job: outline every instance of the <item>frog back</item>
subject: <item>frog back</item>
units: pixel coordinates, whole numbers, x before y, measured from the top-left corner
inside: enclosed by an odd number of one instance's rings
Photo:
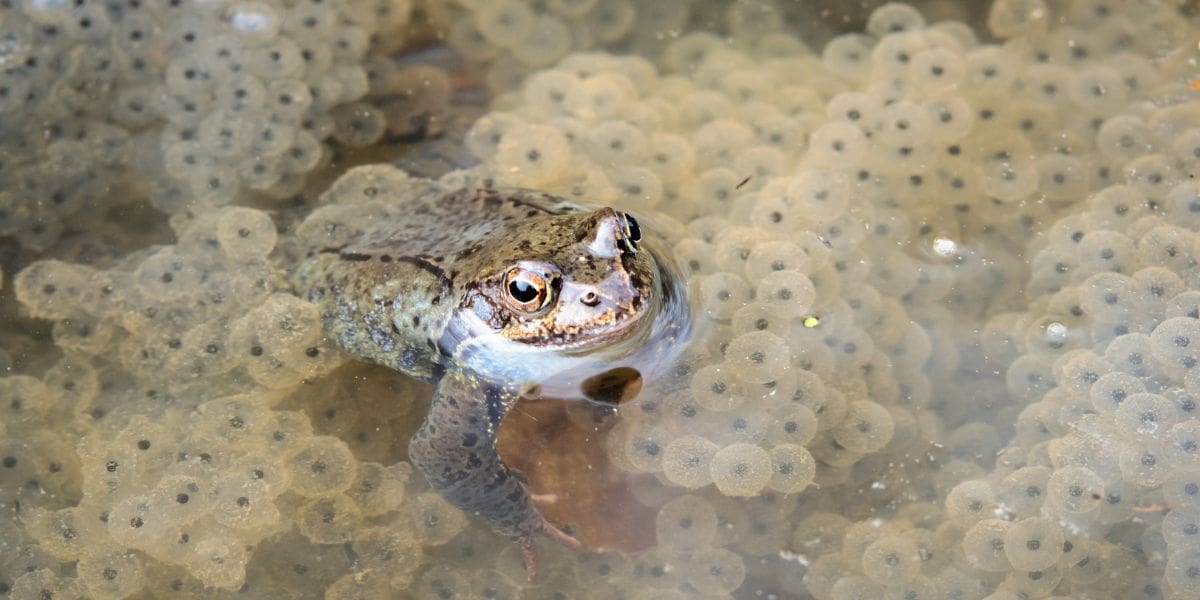
[[[581,207],[557,197],[526,190],[464,189],[450,192],[433,191],[399,205],[392,205],[361,216],[361,234],[343,247],[312,249],[293,279],[299,293],[320,307],[328,332],[341,347],[358,358],[378,363],[427,381],[437,380],[445,370],[455,368],[453,358],[440,351],[438,342],[476,274],[505,268],[489,251],[489,241],[502,239],[538,218],[582,211]]]

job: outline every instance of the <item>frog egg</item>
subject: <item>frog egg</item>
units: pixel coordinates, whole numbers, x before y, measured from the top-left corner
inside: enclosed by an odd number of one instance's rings
[[[528,125],[504,133],[493,160],[499,170],[524,185],[535,187],[540,183],[553,180],[565,170],[571,159],[570,145],[559,131],[550,127],[539,125]]]
[[[223,209],[217,227],[217,239],[226,255],[237,260],[251,260],[265,258],[274,247],[277,237],[275,226],[269,215],[261,211],[247,208],[234,207]]]
[[[756,230],[764,233],[769,237],[775,239],[785,239],[796,230],[810,227],[812,222],[808,220],[797,211],[793,210],[783,198],[762,195],[754,202],[750,214],[750,225]],[[727,259],[734,257],[724,254],[720,257]],[[738,247],[739,251],[746,249]]]
[[[78,580],[92,597],[122,598],[130,596],[143,589],[146,583],[146,577],[142,561],[135,552],[116,551],[110,553],[86,554],[80,558],[76,566]]]
[[[196,138],[199,145],[205,152],[222,159],[233,159],[245,155],[251,146],[252,140],[251,121],[244,116],[230,110],[215,110],[199,124],[196,134]]]
[[[894,422],[890,413],[882,405],[866,400],[850,402],[847,415],[831,432],[834,440],[840,445],[853,452],[864,454],[875,452],[887,445],[894,433]]]
[[[964,83],[982,91],[1007,92],[1012,84],[1016,79],[1022,66],[1019,58],[1012,53],[999,46],[985,45],[968,52],[965,57],[965,72]]]
[[[1014,569],[1025,571],[1035,571],[1047,569],[1058,563],[1063,553],[1064,533],[1054,520],[1040,517],[1030,517],[1013,523],[1004,535],[1004,552]]]
[[[1169,429],[1167,436],[1167,440],[1171,445],[1178,456],[1190,463],[1194,463],[1200,456],[1200,421],[1192,420],[1186,420],[1178,423]]]
[[[997,508],[997,498],[993,486],[984,480],[971,480],[959,484],[952,488],[946,497],[945,504],[946,517],[957,525],[965,527],[971,525],[980,520],[995,517]]]
[[[620,118],[626,108],[636,101],[636,91],[631,81],[623,75],[614,73],[601,73],[585,78],[570,89],[563,103],[570,115],[590,122]]]
[[[277,456],[286,457],[291,457],[298,452],[307,448],[308,440],[312,439],[312,424],[304,413],[293,412],[293,410],[273,410],[270,414],[275,423],[263,429],[266,434],[263,440],[267,448]]]
[[[889,535],[885,534],[866,547],[861,558],[863,573],[879,584],[893,587],[912,581],[920,575],[922,561],[917,544],[905,535]]]
[[[746,281],[737,275],[727,272],[718,272],[703,277],[699,280],[700,304],[705,313],[712,319],[726,319],[731,318],[734,312],[750,301],[753,290]]]
[[[771,381],[786,368],[790,361],[790,350],[782,338],[768,331],[751,331],[739,335],[731,340],[726,351],[726,364],[741,381],[748,383],[765,383]]]
[[[1001,481],[998,488],[1005,510],[1018,517],[1035,516],[1042,505],[1046,492],[1046,485],[1051,473],[1050,468],[1038,466],[1028,466],[1016,470]]]
[[[100,533],[96,525],[102,525],[93,521],[86,513],[77,507],[72,507],[54,511],[50,511],[40,508],[31,509],[25,522],[25,531],[37,541],[41,550],[55,559],[64,562],[71,562],[79,559],[93,539]]]
[[[485,161],[493,158],[497,152],[501,141],[507,132],[519,129],[528,126],[518,117],[508,113],[493,112],[476,120],[464,137],[464,144],[468,150],[478,158]]]
[[[1001,584],[1001,589],[1006,592],[1012,593],[1015,598],[1045,597],[1052,593],[1058,586],[1064,576],[1058,567],[1053,567],[1044,570],[1026,571],[1013,570]]]
[[[918,31],[925,28],[926,22],[922,14],[915,8],[907,4],[896,2],[889,2],[873,10],[869,16],[866,25],[866,31],[878,37],[882,37],[892,33],[911,31]]]
[[[246,576],[245,567],[248,560],[244,544],[235,537],[209,537],[195,541],[184,565],[190,573],[208,587],[212,588],[237,589],[243,585]]]
[[[768,487],[777,492],[788,494],[801,492],[811,484],[816,474],[816,464],[814,459],[807,449],[797,444],[784,443],[777,445],[771,449],[770,454],[773,472]],[[815,419],[812,433],[815,435]]]
[[[1177,225],[1194,230],[1200,228],[1200,189],[1195,183],[1180,183],[1168,193],[1164,203],[1170,216]]]
[[[752,178],[754,184],[774,178],[784,176],[789,168],[791,162],[790,155],[786,155],[778,149],[770,146],[755,146],[738,153],[734,161],[734,171],[741,173],[745,173]]]
[[[1072,102],[1087,114],[1101,116],[1113,115],[1121,111],[1129,103],[1128,90],[1118,74],[1110,68],[1094,65],[1075,73],[1069,84],[1067,91]]]
[[[720,449],[713,456],[709,466],[713,482],[721,493],[727,496],[756,496],[763,490],[773,475],[773,470],[770,457],[767,451],[756,445],[745,443],[735,443]]]
[[[267,90],[263,82],[256,76],[245,73],[240,73],[222,81],[216,86],[214,93],[214,110],[227,111],[234,114],[242,114],[249,115],[254,114],[263,109],[266,104]]]
[[[536,18],[530,34],[512,48],[513,55],[524,64],[534,67],[542,67],[556,63],[571,51],[573,41],[571,29],[560,20],[552,17],[542,16]]]
[[[1120,471],[1125,481],[1147,487],[1156,487],[1161,486],[1171,467],[1170,462],[1171,447],[1157,440],[1148,440],[1141,442],[1122,446],[1118,459]]]
[[[1119,336],[1111,341],[1105,351],[1104,357],[1113,365],[1115,369],[1139,377],[1157,376],[1161,374],[1154,361],[1150,360],[1152,352],[1150,337],[1136,332]]]
[[[1155,359],[1166,369],[1181,379],[1183,374],[1196,368],[1200,361],[1200,329],[1197,320],[1189,317],[1175,317],[1161,322],[1150,335],[1150,349]]]
[[[292,127],[274,123],[266,122],[255,124],[251,129],[252,136],[250,149],[253,159],[266,160],[280,156],[291,146],[297,130]]]
[[[849,123],[834,122],[821,126],[812,133],[804,160],[807,167],[836,169],[849,167],[860,163],[867,151],[867,140],[859,128]]]
[[[885,588],[866,577],[852,574],[840,577],[833,584],[827,597],[831,600],[851,600],[857,598],[885,598]]]
[[[698,168],[709,169],[732,164],[750,144],[754,136],[752,129],[741,123],[730,120],[715,120],[700,127],[692,140]]]
[[[957,89],[967,74],[967,68],[963,57],[956,51],[944,48],[931,48],[919,52],[914,56],[905,75],[905,81],[912,89],[921,90],[923,94],[930,95]]]
[[[617,42],[627,36],[635,25],[637,16],[637,10],[633,4],[627,0],[598,0],[597,4],[579,21],[599,42],[606,43]]]
[[[387,122],[384,113],[377,108],[365,102],[342,104],[332,111],[334,129],[332,133],[335,140],[349,147],[363,147],[373,144],[382,138],[387,129]]]
[[[54,260],[42,260],[34,263],[18,272],[13,281],[16,296],[31,317],[49,319],[59,319],[71,316],[82,312],[83,291],[89,288],[88,281],[92,274],[92,268]]]
[[[768,306],[773,311],[786,317],[797,318],[805,315],[810,312],[815,298],[815,287],[803,272],[791,270],[772,271],[759,277],[754,297]]]
[[[817,434],[819,427],[819,421],[815,412],[810,408],[796,402],[790,402],[774,407],[771,412],[772,418],[766,440],[770,443],[777,444],[788,444],[807,445]]]
[[[356,480],[345,493],[353,500],[364,517],[370,517],[382,515],[395,509],[403,503],[405,496],[405,484],[409,480],[412,469],[408,463],[402,462],[385,467],[379,463],[365,462],[359,464]]]
[[[422,544],[428,546],[435,546],[447,543],[462,531],[467,525],[466,516],[435,493],[425,492],[412,498],[411,507],[406,510],[412,529],[419,537]]]
[[[1166,565],[1163,579],[1170,587],[1171,591],[1182,597],[1187,597],[1200,593],[1200,550],[1190,548],[1182,551],[1174,551],[1169,555]]]
[[[351,541],[354,533],[361,523],[362,517],[353,501],[343,494],[337,494],[329,497],[317,498],[309,501],[299,508],[295,517],[298,530],[313,543],[324,544],[339,544]]]
[[[1164,498],[1168,504],[1200,508],[1200,467],[1192,466],[1179,467],[1175,466],[1171,470],[1164,482],[1162,489]]]
[[[574,73],[561,69],[549,69],[533,74],[525,83],[523,87],[523,96],[525,105],[531,114],[542,115],[565,115],[567,111],[564,105],[566,98],[572,88],[578,85],[580,80]]]
[[[414,588],[413,596],[425,598],[466,598],[472,596],[472,579],[469,573],[446,564],[439,564],[431,567],[421,573],[420,579]]]
[[[1173,161],[1177,168],[1193,164],[1200,159],[1200,127],[1194,127],[1181,133],[1172,141],[1169,155]]]
[[[135,281],[140,292],[150,299],[166,302],[177,300],[197,289],[205,273],[190,259],[177,252],[174,247],[168,246],[149,256],[139,264],[134,274]]]
[[[725,548],[701,548],[691,553],[679,566],[679,580],[688,583],[688,587],[695,588],[701,595],[727,595],[742,586],[746,576],[745,562],[737,553]]]
[[[1011,566],[1005,552],[1005,537],[1012,526],[1012,522],[989,518],[977,521],[965,532],[961,545],[964,557],[969,565],[977,569],[988,572],[1003,573],[1010,570]]]
[[[718,526],[717,515],[711,504],[706,500],[697,496],[685,495],[670,501],[660,508],[655,520],[658,548],[670,551],[689,551],[712,546],[716,537]]]
[[[214,489],[204,478],[190,474],[175,474],[163,477],[154,487],[149,497],[151,505],[161,507],[165,516],[169,521],[178,525],[187,525],[209,514],[212,510],[217,499]]]
[[[851,185],[845,174],[836,171],[806,170],[790,180],[787,186],[784,197],[789,206],[800,211],[809,219],[817,221],[831,221],[844,212],[851,196],[852,190]]]
[[[948,143],[960,140],[969,133],[974,124],[974,113],[969,103],[961,97],[955,96],[947,96],[925,102],[923,106],[928,114],[930,124],[929,133],[929,140],[933,142]]]
[[[1039,157],[1035,163],[1039,174],[1040,182],[1038,189],[1049,200],[1059,202],[1073,201],[1086,195],[1089,188],[1088,171],[1087,166],[1081,159],[1071,156],[1055,153]]]
[[[291,474],[291,491],[306,497],[324,497],[339,493],[347,489],[356,477],[356,463],[352,453],[345,443],[337,438],[326,436],[314,436],[304,441],[296,452],[288,459],[287,466]]]
[[[1114,424],[1122,434],[1142,440],[1157,438],[1166,432],[1176,421],[1176,410],[1174,404],[1161,395],[1148,393],[1135,393],[1125,398],[1116,409],[1114,413]]]
[[[695,156],[691,145],[684,136],[663,132],[652,132],[648,141],[648,149],[649,157],[648,166],[662,179],[669,182],[676,181],[691,175],[694,166]],[[711,189],[706,185],[701,184],[702,189]]]
[[[683,268],[686,275],[700,275],[713,272],[718,270],[718,266],[713,258],[711,246],[697,239],[689,238],[676,243],[673,250],[677,263]]]
[[[659,178],[649,169],[633,166],[621,166],[614,169],[610,175],[611,182],[616,188],[619,194],[616,201],[622,205],[645,209],[653,207],[661,202],[663,194],[663,185]]]
[[[624,121],[608,121],[592,129],[588,136],[587,145],[591,157],[604,167],[611,167],[622,165],[637,165],[646,164],[649,144],[643,132],[632,124]]]
[[[1129,115],[1121,115],[1105,120],[1097,133],[1095,141],[1097,148],[1105,158],[1123,163],[1137,158],[1153,151],[1153,146],[1149,131],[1144,121],[1137,117]]]
[[[1148,267],[1139,270],[1133,274],[1134,282],[1141,296],[1146,299],[1148,316],[1154,320],[1161,320],[1169,300],[1177,297],[1185,291],[1186,285],[1181,278],[1169,269],[1164,267]]]
[[[896,148],[911,148],[921,146],[928,140],[932,127],[927,110],[920,105],[909,101],[901,100],[885,106],[881,118],[881,126],[875,138],[885,145]]]
[[[1161,526],[1163,536],[1170,549],[1191,549],[1200,548],[1200,510],[1193,506],[1180,506],[1170,510],[1163,519]]]
[[[661,464],[663,448],[672,436],[662,428],[642,426],[630,423],[619,437],[621,442],[619,450],[627,468],[635,472],[654,473],[659,472],[663,469]]]
[[[865,92],[855,91],[848,91],[835,95],[829,102],[825,109],[827,118],[831,121],[839,122],[844,121],[855,125],[861,129],[873,131],[879,127],[881,115],[879,103]]]
[[[1047,482],[1047,492],[1044,508],[1046,514],[1085,514],[1097,509],[1104,496],[1104,484],[1098,475],[1086,467],[1078,466],[1068,466],[1056,470]]]
[[[746,275],[749,280],[761,282],[764,278],[773,273],[787,271],[791,272],[806,273],[811,269],[811,260],[807,253],[796,244],[784,241],[767,241],[753,246],[745,263]]]
[[[694,435],[684,435],[670,440],[664,449],[661,464],[665,478],[673,484],[685,488],[694,489],[706,486],[712,482],[712,476],[710,472],[710,464],[719,447],[705,438]]]
[[[77,577],[62,577],[55,575],[53,570],[44,568],[39,569],[34,564],[29,567],[12,575],[20,575],[16,580],[6,577],[4,583],[5,588],[12,582],[12,587],[4,592],[15,598],[88,598],[89,591]]]
[[[875,44],[875,38],[864,34],[849,33],[838,36],[829,41],[822,49],[821,60],[827,71],[841,78],[853,81],[866,81],[871,71],[871,60],[872,50]]]
[[[108,512],[107,529],[113,540],[124,547],[147,550],[161,544],[164,540],[173,539],[175,531],[172,524],[148,495],[131,495],[123,498],[114,504]]]
[[[692,396],[696,403],[708,409],[720,411],[732,410],[744,404],[746,397],[744,388],[740,380],[736,378],[732,370],[722,365],[716,364],[705,366],[694,373],[690,382],[690,389]]]
[[[763,243],[763,230],[752,227],[735,227],[726,229],[718,235],[716,252],[719,262],[724,269],[734,272],[748,272],[747,263],[756,248]]]
[[[1089,398],[1091,389],[1101,376],[1109,371],[1111,367],[1103,358],[1088,350],[1078,350],[1067,354],[1055,364],[1055,378],[1060,387],[1073,397],[1084,398]]]
[[[356,532],[351,546],[354,552],[365,568],[386,572],[402,581],[409,581],[422,559],[422,549],[412,532],[403,527],[367,527]]]
[[[1165,199],[1172,189],[1181,182],[1181,174],[1176,172],[1169,157],[1162,154],[1151,154],[1139,157],[1125,164],[1123,170],[1126,182],[1150,199],[1157,201]]]

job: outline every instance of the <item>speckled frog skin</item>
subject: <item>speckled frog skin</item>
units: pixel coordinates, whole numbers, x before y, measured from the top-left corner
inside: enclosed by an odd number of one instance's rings
[[[669,350],[686,330],[686,310],[677,281],[648,248],[635,218],[609,208],[588,208],[550,195],[526,190],[466,190],[426,193],[373,222],[345,247],[316,250],[297,272],[297,291],[320,306],[328,331],[339,345],[355,357],[387,366],[438,386],[428,416],[409,446],[410,459],[443,497],[467,513],[478,516],[522,544],[530,577],[536,573],[535,533],[543,532],[572,547],[579,543],[540,516],[520,477],[503,464],[494,447],[499,424],[523,391],[536,390],[553,397],[583,396],[579,382],[619,365],[644,366]]]

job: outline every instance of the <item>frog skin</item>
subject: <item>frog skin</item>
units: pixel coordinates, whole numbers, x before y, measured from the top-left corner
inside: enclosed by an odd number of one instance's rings
[[[386,366],[437,386],[429,413],[409,445],[409,457],[439,495],[468,514],[478,516],[521,545],[530,579],[536,575],[535,535],[543,533],[574,549],[581,544],[539,514],[522,478],[502,462],[495,449],[498,426],[520,396],[534,390],[553,398],[587,397],[586,382],[617,367],[636,368],[646,375],[649,365],[662,364],[688,330],[681,284],[652,240],[644,240],[636,219],[611,208],[589,208],[544,193],[515,189],[464,189],[450,192],[436,190],[387,211],[346,246],[313,251],[294,276],[298,292],[319,306],[329,335],[353,357]]]

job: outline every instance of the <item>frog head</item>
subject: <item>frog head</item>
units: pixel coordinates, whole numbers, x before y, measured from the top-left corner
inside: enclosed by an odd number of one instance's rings
[[[638,331],[659,300],[661,272],[651,252],[644,248],[640,226],[633,216],[607,207],[593,211],[530,219],[497,240],[488,253],[496,259],[484,267],[468,288],[460,306],[505,340],[528,347],[578,350],[629,337]]]

